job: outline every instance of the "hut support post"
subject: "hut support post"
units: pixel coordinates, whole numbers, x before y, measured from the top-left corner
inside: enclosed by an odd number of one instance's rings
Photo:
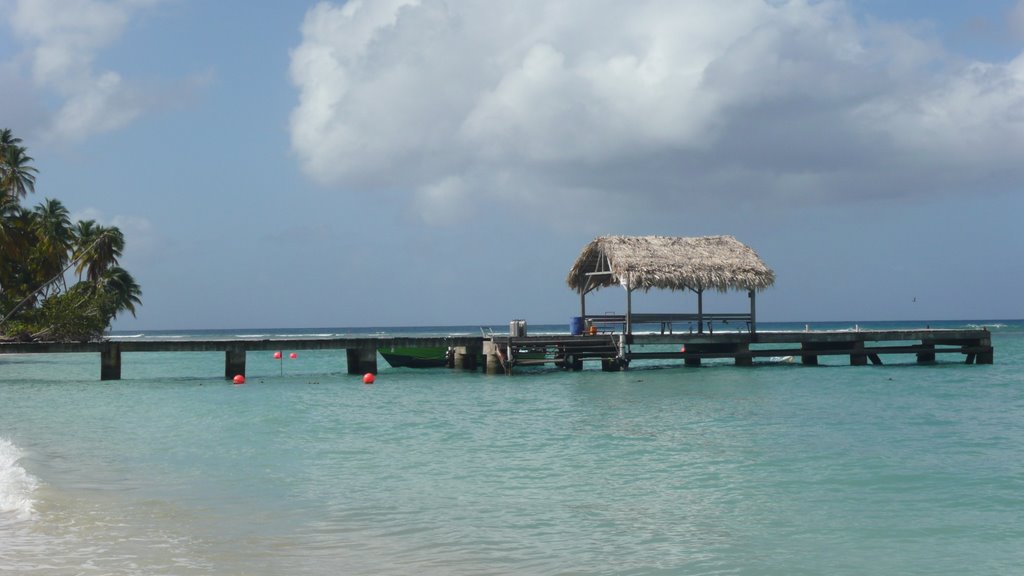
[[[585,290],[582,286],[580,289],[580,314],[581,318],[585,323],[586,315],[586,303],[585,305],[586,294]]]
[[[749,291],[750,305],[750,333],[755,335],[756,331],[756,291],[753,289]]]
[[[626,319],[625,334],[632,334],[631,302],[632,285],[631,284],[631,272],[627,269],[626,286]]]
[[[699,289],[701,290],[696,290],[698,301],[698,333],[702,335],[704,331],[703,310],[703,289]]]

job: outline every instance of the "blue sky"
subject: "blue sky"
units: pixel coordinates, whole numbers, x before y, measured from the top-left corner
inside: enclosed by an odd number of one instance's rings
[[[776,285],[758,297],[759,317],[779,321],[1022,318],[1024,193],[1024,1],[900,1],[534,0],[497,4],[460,0],[384,0],[361,2],[202,2],[187,0],[0,0],[0,123],[23,138],[40,171],[32,204],[50,196],[63,200],[75,216],[120,226],[129,244],[121,263],[134,274],[145,292],[137,318],[120,318],[114,328],[128,330],[211,328],[498,324],[520,317],[534,323],[567,322],[579,304],[563,280],[585,243],[602,234],[732,235],[754,248],[778,276]],[[638,311],[691,310],[693,295],[650,293],[634,298]],[[590,309],[623,310],[622,290],[599,291]],[[746,305],[742,296],[709,295],[706,308],[723,311]]]

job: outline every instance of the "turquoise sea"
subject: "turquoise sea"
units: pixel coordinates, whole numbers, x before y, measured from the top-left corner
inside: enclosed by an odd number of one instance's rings
[[[100,382],[97,354],[0,356],[0,573],[60,575],[575,574],[694,575],[1024,574],[1024,321],[989,321],[811,324],[810,329],[989,326],[995,349],[994,365],[960,365],[961,356],[941,356],[935,365],[915,365],[913,357],[886,359],[886,365],[851,367],[841,356],[816,367],[765,361],[750,369],[712,361],[696,369],[653,362],[612,374],[588,364],[584,371],[522,370],[516,376],[390,368],[383,362],[374,385],[346,373],[344,351],[310,351],[278,361],[269,353],[249,353],[245,386],[223,380],[223,353],[125,353],[121,381]],[[174,332],[113,335],[117,338],[275,336],[317,334],[479,332],[477,327]],[[804,323],[760,325],[762,330],[804,330]],[[567,325],[529,328],[567,331]]]

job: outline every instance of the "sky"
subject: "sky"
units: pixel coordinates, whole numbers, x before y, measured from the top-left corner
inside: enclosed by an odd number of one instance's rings
[[[75,217],[120,227],[128,243],[121,263],[141,284],[143,306],[114,322],[118,330],[291,327],[495,325],[522,318],[533,324],[568,323],[580,304],[564,279],[585,244],[601,235],[731,235],[753,248],[776,274],[776,284],[757,296],[760,321],[997,319],[1024,318],[1024,160],[1024,0],[630,0],[520,0],[509,4],[463,0],[383,0],[315,2],[160,0],[0,0],[0,124],[22,138],[39,171],[31,205],[58,197]],[[633,296],[635,311],[694,312],[695,296],[685,292],[651,292]],[[624,312],[625,291],[608,287],[588,297],[588,311]],[[746,295],[715,293],[705,297],[706,311],[744,311]]]

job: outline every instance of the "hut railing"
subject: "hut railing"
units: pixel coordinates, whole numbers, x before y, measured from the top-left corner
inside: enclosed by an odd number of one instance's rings
[[[700,314],[684,313],[632,313],[630,319],[633,326],[642,325],[658,325],[662,334],[668,333],[673,334],[676,324],[685,324],[691,333],[703,323],[706,327],[708,332],[713,334],[716,326],[720,331],[734,326],[738,326],[750,333],[753,315],[749,313],[704,313]],[[596,326],[599,332],[614,331],[617,327],[622,333],[626,331],[626,315],[612,314],[602,314],[584,316],[584,322],[586,326]]]

